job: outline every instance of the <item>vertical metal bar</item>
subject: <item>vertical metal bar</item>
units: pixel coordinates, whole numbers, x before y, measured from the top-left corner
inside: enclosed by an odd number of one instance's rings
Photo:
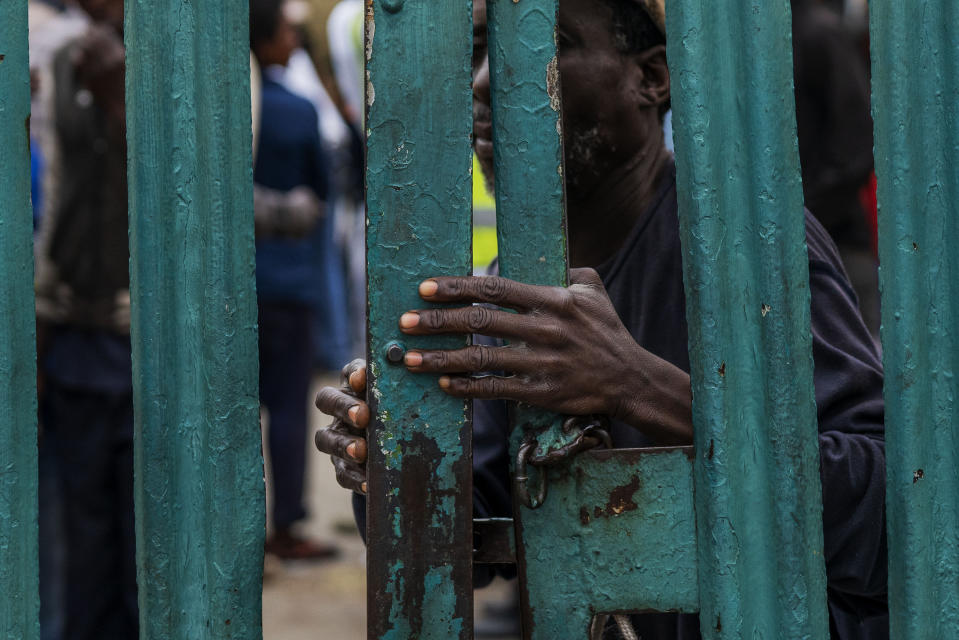
[[[558,0],[534,0],[517,3],[512,0],[488,0],[488,36],[494,145],[495,187],[500,273],[505,277],[532,284],[566,286],[568,282],[562,128],[560,105],[560,83],[556,32]],[[526,637],[556,637],[548,602],[537,602],[537,597],[551,597],[549,570],[532,560],[540,558],[551,526],[541,513],[514,502],[518,558]],[[514,462],[524,438],[535,435],[542,451],[564,439],[558,416],[523,405],[511,406],[511,458]],[[567,617],[563,630],[585,638],[590,617],[580,602],[563,609]]]
[[[674,3],[667,10],[668,47],[676,125],[676,151],[697,455],[695,473],[702,631],[705,637],[827,638],[817,425],[813,388],[808,273],[792,82],[790,17],[788,0],[750,0],[734,4],[693,0]]]
[[[560,105],[560,84],[555,30],[558,0],[534,0],[522,3],[502,0],[488,0],[488,28],[493,120],[497,223],[501,272],[503,276],[532,284],[566,286],[568,281],[564,184]],[[548,424],[554,417],[550,415],[546,419]]]
[[[368,556],[368,637],[394,640],[468,638],[472,636],[472,521],[471,404],[441,394],[433,377],[412,376],[387,360],[388,349],[402,350],[397,339],[419,348],[459,348],[469,343],[465,337],[408,338],[399,334],[398,317],[404,311],[425,306],[417,294],[419,282],[433,275],[468,275],[471,271],[471,51],[472,10],[470,1],[400,0],[369,0],[367,7],[367,109],[368,303],[370,403],[374,418],[369,436],[367,524]]]
[[[959,335],[959,219],[956,214],[959,180],[956,159],[959,148],[959,9],[953,0],[918,0],[911,2],[872,2],[871,11],[876,170],[879,179],[882,324],[887,436],[887,502],[891,636],[905,640],[955,637],[959,628],[959,490]]]
[[[175,0],[128,0],[126,4],[127,106],[131,250],[132,338],[134,365],[136,527],[141,637],[149,640],[189,638],[260,638],[265,506],[258,409],[258,365],[254,273],[248,23],[248,0],[192,3]]]
[[[32,242],[32,218],[30,206],[30,157],[29,140],[30,84],[28,65],[27,0],[6,0],[0,4],[0,296],[3,306],[0,322],[0,638],[39,638],[38,505],[36,364]]]

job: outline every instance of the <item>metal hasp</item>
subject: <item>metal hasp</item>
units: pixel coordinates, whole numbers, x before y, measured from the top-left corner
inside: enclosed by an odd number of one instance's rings
[[[959,480],[959,300],[959,219],[955,213],[959,194],[959,62],[959,11],[954,0],[915,0],[911,2],[874,2],[870,3],[876,172],[879,180],[882,334],[885,380],[890,636],[904,640],[959,637]]]
[[[177,0],[127,0],[126,7],[128,164],[130,215],[136,526],[141,639],[261,639],[261,602],[265,507],[259,420],[252,184],[248,0],[187,3]]]
[[[469,639],[472,635],[472,488],[470,403],[443,395],[434,376],[416,376],[388,362],[390,344],[401,337],[406,348],[460,348],[469,343],[463,336],[415,338],[401,336],[397,322],[402,312],[424,307],[417,285],[428,276],[471,274],[472,131],[471,104],[472,9],[469,0],[368,0],[366,38],[367,68],[368,350],[369,402],[374,418],[369,432],[367,521],[368,559],[368,638],[396,640]]]
[[[33,289],[32,219],[30,203],[30,149],[29,145],[30,81],[28,66],[27,0],[6,0],[0,4],[0,300],[4,304],[0,320],[0,638],[39,639],[39,616],[37,423],[35,315]]]
[[[813,389],[808,270],[792,82],[790,12],[788,0],[749,0],[733,4],[691,0],[667,9],[668,55],[672,79],[681,238],[683,245],[696,450],[695,479],[699,564],[701,630],[705,638],[828,638],[817,420]]]

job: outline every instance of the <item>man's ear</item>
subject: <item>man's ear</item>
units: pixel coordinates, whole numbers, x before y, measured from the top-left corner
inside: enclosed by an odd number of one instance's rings
[[[636,55],[635,61],[642,71],[642,80],[640,84],[639,93],[642,106],[650,106],[662,107],[670,102],[670,75],[668,70],[665,45],[657,45]]]

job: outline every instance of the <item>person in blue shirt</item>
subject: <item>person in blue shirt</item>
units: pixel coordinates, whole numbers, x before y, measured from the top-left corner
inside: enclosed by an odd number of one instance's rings
[[[303,496],[308,397],[312,371],[311,350],[302,346],[313,344],[314,309],[323,303],[324,249],[330,231],[328,221],[324,219],[324,203],[328,194],[328,162],[320,141],[317,112],[309,101],[289,91],[278,81],[299,41],[295,30],[282,13],[282,0],[250,0],[250,44],[262,72],[260,122],[254,173],[254,201],[256,236],[256,277],[258,298],[260,355],[260,398],[269,415],[269,451],[272,460],[274,503],[273,516],[274,532],[267,544],[267,552],[285,559],[313,559],[334,556],[336,548],[303,538],[294,533],[294,524],[306,517]]]

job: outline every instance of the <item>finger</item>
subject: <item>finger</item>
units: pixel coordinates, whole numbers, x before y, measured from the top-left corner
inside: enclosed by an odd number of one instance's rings
[[[349,363],[342,369],[341,376],[341,380],[355,392],[359,393],[364,391],[366,387],[366,360],[359,358]]]
[[[412,335],[455,334],[474,334],[527,341],[532,339],[537,342],[548,341],[554,332],[553,328],[541,318],[535,318],[527,314],[519,314],[495,309],[484,306],[475,306],[447,309],[425,309],[407,312],[402,315],[399,322],[400,329],[405,333]]]
[[[528,349],[511,346],[505,347],[496,347],[476,345],[457,350],[409,351],[405,356],[404,362],[410,372],[423,373],[478,373],[499,371],[518,372],[526,372],[536,369],[537,365]]]
[[[591,268],[576,268],[570,270],[570,283],[574,284],[594,286],[604,286],[601,278],[596,270]]]
[[[317,431],[314,438],[314,442],[317,449],[322,452],[337,458],[346,458],[358,463],[365,463],[367,454],[367,444],[365,439],[357,437],[331,426]]]
[[[530,285],[496,276],[477,276],[475,277],[438,277],[427,280],[420,284],[419,293],[423,299],[433,302],[476,302],[487,303],[519,310],[529,310],[539,308],[550,308],[562,304],[566,291],[560,287],[550,287]]]
[[[370,416],[369,407],[365,402],[334,387],[323,387],[316,396],[315,405],[321,411],[336,418],[350,423],[360,429],[364,429],[368,424]]]
[[[450,396],[483,399],[503,399],[523,401],[528,400],[525,396],[530,395],[526,384],[520,377],[483,376],[475,377],[467,376],[442,376],[439,380],[439,387]]]
[[[367,493],[367,483],[365,475],[361,468],[350,464],[344,460],[339,458],[332,458],[338,484],[345,488],[364,495]]]

